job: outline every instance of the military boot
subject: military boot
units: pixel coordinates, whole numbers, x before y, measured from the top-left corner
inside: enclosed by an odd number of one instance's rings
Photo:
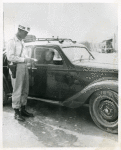
[[[27,117],[34,117],[34,115],[33,114],[28,112],[25,110],[25,106],[21,106],[21,115]]]
[[[15,113],[14,118],[19,121],[24,121],[26,120],[22,117],[20,112],[19,109],[14,109]]]

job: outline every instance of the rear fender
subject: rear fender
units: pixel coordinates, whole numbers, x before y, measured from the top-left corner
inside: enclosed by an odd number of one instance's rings
[[[95,92],[101,90],[110,90],[114,91],[118,93],[118,81],[116,80],[104,80],[106,81],[101,81],[93,83],[85,87],[84,89],[73,96],[67,99],[63,102],[63,105],[71,108],[75,108],[79,107],[87,102],[88,98]]]

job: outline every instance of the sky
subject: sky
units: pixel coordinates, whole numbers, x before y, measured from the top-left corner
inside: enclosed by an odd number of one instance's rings
[[[118,25],[118,5],[113,3],[60,3],[4,3],[3,5],[4,17],[4,33],[5,41],[6,41],[13,37],[16,32],[17,32],[17,28],[18,24],[28,25],[32,28],[29,34],[32,34],[40,38],[50,37],[54,36],[55,37],[59,36],[61,38],[70,38],[77,41],[82,41],[97,42],[101,42],[107,38],[113,36],[114,32],[115,32]]]

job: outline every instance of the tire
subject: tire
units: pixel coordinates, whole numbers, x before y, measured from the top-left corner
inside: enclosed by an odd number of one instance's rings
[[[8,97],[5,90],[5,86],[3,84],[3,105],[7,104],[8,100]]]
[[[109,91],[98,91],[94,93],[91,97],[90,101],[89,106],[90,113],[93,120],[98,127],[103,130],[110,133],[118,133],[118,94],[116,92],[108,90]]]

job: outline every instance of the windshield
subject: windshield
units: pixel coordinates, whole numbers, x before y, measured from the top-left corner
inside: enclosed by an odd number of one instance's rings
[[[93,59],[92,55],[88,52],[86,48],[82,47],[63,47],[62,49],[65,54],[72,63],[74,63],[76,61],[88,60]]]

